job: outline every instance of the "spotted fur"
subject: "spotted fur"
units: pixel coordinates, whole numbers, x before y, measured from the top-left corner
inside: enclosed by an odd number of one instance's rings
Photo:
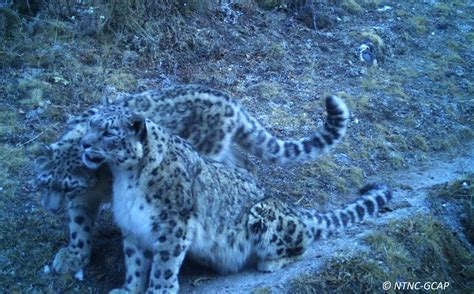
[[[237,165],[242,164],[231,145],[234,142],[251,154],[264,161],[282,165],[292,162],[301,162],[314,160],[333,146],[344,136],[348,124],[349,114],[347,107],[342,99],[333,95],[326,97],[325,102],[327,114],[327,119],[322,128],[316,131],[311,135],[300,139],[291,140],[283,140],[276,137],[267,130],[236,101],[224,92],[199,85],[189,85],[161,90],[152,90],[137,94],[120,94],[113,103],[117,105],[132,109],[158,123],[165,128],[185,139],[197,150],[203,155],[231,165]],[[71,122],[73,126],[77,124],[86,122],[89,117],[99,110],[94,108]]]
[[[202,155],[230,166],[236,166],[249,169],[249,162],[234,149],[233,142],[249,152],[264,160],[281,164],[315,159],[319,154],[334,145],[345,133],[348,117],[347,108],[342,100],[334,96],[326,97],[327,121],[324,127],[311,136],[298,140],[279,140],[262,127],[241,105],[226,94],[220,91],[201,86],[180,86],[162,90],[154,90],[132,95],[124,94],[117,96],[111,104],[133,109],[138,113],[153,120],[172,133],[178,135],[189,143]],[[100,112],[100,107],[86,111],[69,122],[67,130],[57,142],[41,149],[37,158],[37,183],[42,192],[42,204],[52,212],[60,212],[66,202],[70,220],[70,244],[58,252],[53,263],[54,269],[61,273],[78,271],[89,263],[91,237],[90,233],[99,204],[110,199],[110,176],[107,169],[95,170],[86,169],[80,160],[82,152],[79,142],[84,134],[90,117]],[[86,220],[79,224],[73,220],[79,215]]]
[[[374,215],[391,199],[391,192],[384,186],[369,186],[364,189],[364,194],[354,202],[341,209],[325,213],[285,204],[274,198],[265,199],[264,193],[245,172],[202,157],[186,141],[169,133],[163,128],[139,115],[119,107],[110,107],[92,117],[89,129],[82,141],[84,149],[83,162],[91,168],[97,168],[105,164],[109,165],[113,178],[113,215],[124,236],[126,272],[124,287],[118,291],[140,293],[146,289],[148,293],[175,293],[179,290],[178,275],[183,260],[186,255],[221,272],[237,272],[248,263],[251,256],[257,256],[258,268],[263,271],[273,271],[291,262],[303,253],[313,241],[323,238],[369,216]]]

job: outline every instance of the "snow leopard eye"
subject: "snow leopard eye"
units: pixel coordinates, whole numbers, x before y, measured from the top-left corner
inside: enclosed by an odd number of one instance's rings
[[[65,193],[69,193],[75,190],[75,188],[69,187],[65,187],[64,190]]]
[[[114,136],[116,135],[108,131],[105,131],[103,134],[104,137],[108,137],[109,138]]]

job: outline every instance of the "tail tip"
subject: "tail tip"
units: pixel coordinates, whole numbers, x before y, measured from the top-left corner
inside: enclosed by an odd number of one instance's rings
[[[369,183],[371,184],[367,184],[359,190],[359,195],[361,196],[380,195],[385,197],[385,201],[386,203],[390,202],[393,197],[393,195],[392,191],[387,185],[374,183]]]
[[[337,107],[341,104],[342,100],[341,98],[335,95],[327,95],[325,99],[327,108],[333,108]]]
[[[370,183],[368,184],[367,184],[360,189],[358,193],[360,194],[358,195],[362,195],[366,194],[371,191],[376,190],[388,190],[387,186],[386,186],[382,184],[374,183]]]
[[[343,99],[336,95],[327,95],[325,99],[326,108],[328,111],[330,113],[342,115],[346,118],[349,114],[349,111],[346,104]]]

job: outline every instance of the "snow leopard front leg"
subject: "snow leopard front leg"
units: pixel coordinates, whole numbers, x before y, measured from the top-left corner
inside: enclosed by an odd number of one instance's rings
[[[149,251],[142,248],[134,237],[129,235],[124,237],[123,244],[123,249],[126,269],[125,282],[122,288],[112,290],[108,294],[142,293],[144,293],[146,288],[147,278],[150,268],[152,253]]]
[[[70,240],[68,246],[60,249],[53,260],[53,267],[55,271],[62,274],[71,273],[76,273],[89,264],[91,252],[91,232],[100,203],[101,202],[95,202],[91,203],[73,200],[69,202],[68,208],[69,220],[69,234]]]
[[[189,237],[188,226],[185,221],[173,217],[169,218],[167,222],[161,224],[155,235],[157,237],[156,241],[153,245],[153,258],[150,276],[149,287],[146,294],[162,293],[178,293],[179,288],[178,275],[186,253],[189,248],[191,243]]]

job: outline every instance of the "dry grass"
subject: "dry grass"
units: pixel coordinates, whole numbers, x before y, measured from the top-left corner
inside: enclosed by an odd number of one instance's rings
[[[59,136],[68,117],[98,103],[107,90],[134,92],[181,83],[202,83],[230,92],[273,132],[281,137],[297,137],[307,135],[323,122],[323,108],[320,97],[327,93],[340,93],[349,103],[352,114],[346,139],[331,154],[312,164],[282,169],[261,166],[260,182],[278,197],[312,207],[343,201],[345,195],[364,184],[367,176],[413,165],[441,150],[452,152],[474,138],[472,63],[470,53],[474,39],[472,32],[453,34],[449,27],[429,38],[419,38],[437,26],[422,18],[435,19],[430,13],[449,16],[449,20],[464,20],[457,11],[467,9],[462,1],[443,2],[421,16],[426,6],[419,6],[419,1],[404,2],[365,0],[316,2],[319,14],[327,18],[329,24],[320,31],[310,30],[293,19],[295,9],[308,8],[307,1],[293,1],[293,6],[275,0],[271,11],[258,10],[252,1],[237,1],[224,9],[214,1],[173,1],[153,1],[156,5],[143,1],[82,1],[80,6],[76,1],[48,1],[46,7],[0,7],[0,75],[0,123],[1,167],[0,288],[6,291],[90,291],[120,284],[120,277],[112,281],[106,275],[108,269],[113,268],[120,255],[101,254],[100,250],[116,249],[106,235],[96,250],[98,263],[89,268],[86,283],[79,283],[70,277],[62,278],[44,274],[43,267],[50,263],[55,251],[66,243],[65,220],[44,214],[27,182],[34,176],[28,172],[30,159],[26,149],[36,144],[52,142]],[[377,68],[366,68],[353,53],[365,37],[376,43],[385,62]],[[381,269],[375,260],[364,265],[363,260],[345,261],[357,268]],[[387,3],[397,9],[381,14],[374,10]],[[420,16],[407,7],[417,5]],[[412,233],[422,232],[427,228],[417,227]],[[364,281],[368,282],[363,275],[352,280]],[[336,280],[345,276],[342,269]],[[399,237],[388,233],[393,240]],[[104,263],[101,256],[109,256]],[[27,1],[14,1],[19,5]]]

